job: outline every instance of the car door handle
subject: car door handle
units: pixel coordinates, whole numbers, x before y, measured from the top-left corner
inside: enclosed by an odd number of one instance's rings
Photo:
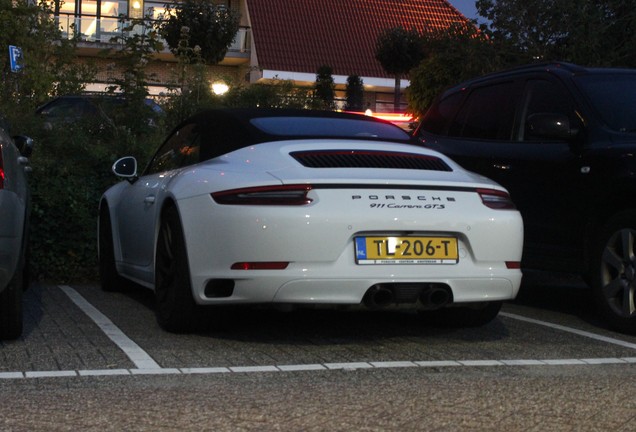
[[[504,171],[507,171],[511,169],[511,165],[503,164],[493,164],[493,167],[496,169]]]
[[[144,199],[144,203],[147,204],[154,204],[155,202],[155,196],[146,196]]]

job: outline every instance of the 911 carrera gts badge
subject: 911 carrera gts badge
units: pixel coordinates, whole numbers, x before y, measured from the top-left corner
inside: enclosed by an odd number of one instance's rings
[[[352,195],[352,200],[366,200],[370,202],[370,208],[382,208],[405,209],[442,209],[446,208],[445,203],[456,202],[455,197],[448,196],[406,195]]]

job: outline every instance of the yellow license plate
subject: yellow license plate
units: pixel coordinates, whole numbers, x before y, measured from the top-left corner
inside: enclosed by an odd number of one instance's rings
[[[431,236],[413,237],[392,237],[375,236],[371,237],[355,237],[356,264],[456,264],[459,260],[457,239],[453,237],[435,237]]]

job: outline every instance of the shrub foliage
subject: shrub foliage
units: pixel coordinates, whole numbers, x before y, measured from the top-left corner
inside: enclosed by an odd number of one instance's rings
[[[175,4],[168,4],[166,10],[168,18],[162,23],[160,31],[173,53],[178,56],[183,54],[181,48],[182,32],[185,27],[189,30],[192,46],[199,46],[201,50],[201,55],[207,64],[215,64],[223,60],[228,49],[234,40],[239,28],[240,15],[235,9],[213,4],[205,0],[186,0]]]
[[[116,126],[107,123],[84,121],[79,123],[56,125],[49,129],[34,124],[30,134],[35,136],[36,145],[31,162],[33,170],[30,176],[32,203],[30,246],[31,269],[34,277],[64,282],[69,281],[95,280],[97,272],[97,210],[101,194],[118,180],[111,172],[112,163],[121,156],[132,154],[139,158],[142,167],[164,132],[147,127],[144,133],[134,134],[133,129],[141,130],[143,125],[130,126],[120,123]],[[124,111],[136,111],[131,107],[124,107]],[[132,120],[139,116],[128,115]],[[125,117],[122,112],[119,122]]]

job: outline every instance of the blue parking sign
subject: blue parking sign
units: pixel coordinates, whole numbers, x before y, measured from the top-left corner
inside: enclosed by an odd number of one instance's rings
[[[10,66],[12,72],[18,72],[22,69],[23,65],[23,59],[22,48],[10,45],[9,48]]]

